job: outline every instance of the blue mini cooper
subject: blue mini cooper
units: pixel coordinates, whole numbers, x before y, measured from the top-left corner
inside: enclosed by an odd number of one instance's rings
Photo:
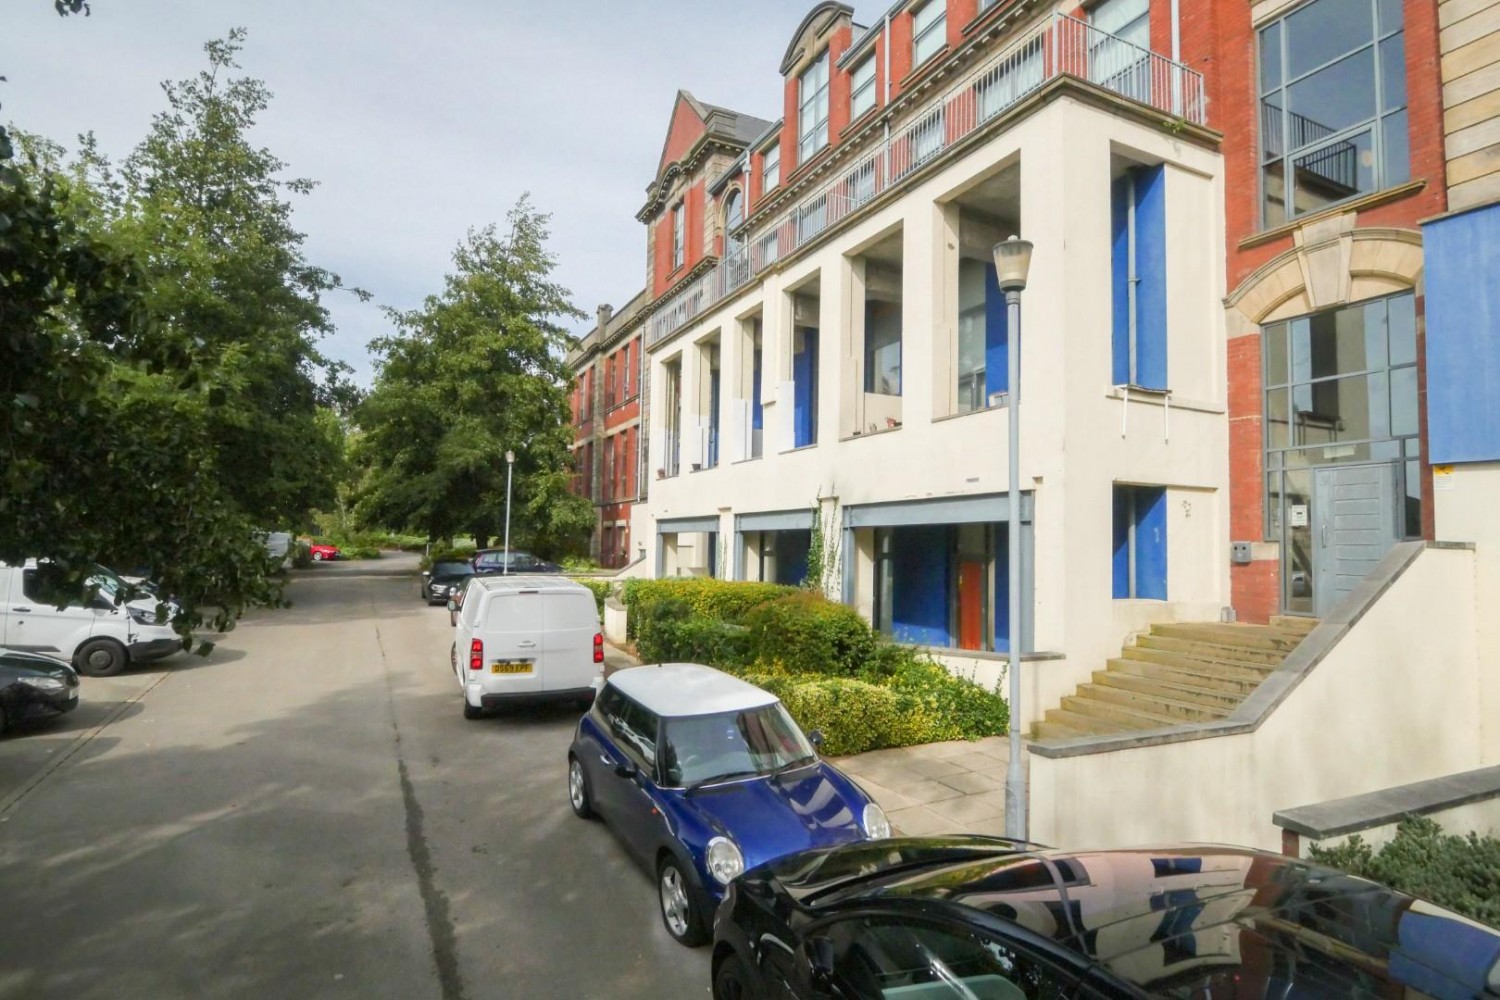
[[[656,875],[664,926],[678,942],[691,946],[707,941],[713,913],[729,882],[749,867],[801,850],[889,836],[889,824],[881,809],[854,782],[817,756],[814,747],[773,694],[707,666],[676,663],[630,668],[612,675],[578,726],[568,756],[569,798],[579,817],[603,816],[631,852]]]

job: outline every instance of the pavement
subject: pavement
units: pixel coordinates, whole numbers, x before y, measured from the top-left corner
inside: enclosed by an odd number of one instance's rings
[[[567,805],[565,755],[578,714],[574,706],[511,711],[466,721],[449,663],[452,634],[446,611],[419,601],[416,557],[392,555],[378,561],[325,563],[291,574],[289,608],[256,610],[204,657],[181,655],[109,679],[83,678],[81,709],[54,721],[19,726],[0,739],[0,998],[110,1000],[117,998],[384,997],[477,1000],[488,997],[697,997],[709,994],[709,949],[685,949],[670,939],[660,920],[654,882],[604,824],[577,819]]]
[[[829,759],[856,780],[886,813],[896,835],[917,836],[961,833],[1005,835],[1005,778],[1010,755],[1008,737],[992,737],[971,741],[953,741],[873,751]],[[640,662],[627,651],[605,643],[606,675]]]

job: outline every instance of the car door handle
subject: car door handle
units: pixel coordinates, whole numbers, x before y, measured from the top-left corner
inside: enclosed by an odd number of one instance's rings
[[[29,607],[14,607],[12,610],[17,613],[30,613],[33,609]]]
[[[537,644],[532,640],[521,640],[517,642],[518,648],[535,648]]]
[[[601,762],[610,767],[614,767],[615,763],[607,754],[601,754],[599,758]]]

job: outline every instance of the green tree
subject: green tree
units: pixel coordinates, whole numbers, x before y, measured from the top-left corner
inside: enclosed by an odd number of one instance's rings
[[[418,310],[388,312],[400,332],[371,343],[377,358],[377,383],[356,414],[360,435],[354,452],[366,472],[355,511],[365,523],[420,532],[435,540],[468,533],[481,548],[504,529],[508,450],[516,453],[511,544],[558,557],[584,547],[594,520],[591,503],[568,492],[570,374],[563,357],[572,340],[559,321],[583,315],[570,303],[567,291],[550,279],[556,261],[547,250],[548,220],[523,197],[509,214],[504,237],[492,226],[469,232],[456,249],[443,292],[428,297]]]

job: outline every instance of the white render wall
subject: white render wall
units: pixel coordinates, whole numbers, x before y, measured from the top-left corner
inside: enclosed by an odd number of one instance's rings
[[[1021,234],[1036,245],[1023,300],[1022,488],[1036,493],[1034,648],[1064,655],[1023,667],[1023,725],[1038,717],[1118,652],[1129,633],[1161,620],[1216,620],[1228,597],[1227,443],[1221,162],[1217,153],[1064,94],[790,265],[772,272],[652,351],[653,428],[664,427],[662,365],[681,359],[685,409],[698,399],[700,341],[719,337],[724,407],[719,468],[690,472],[693,413],[685,413],[682,475],[659,480],[661,434],[651,434],[651,501],[633,530],[655,560],[655,518],[721,516],[721,531],[733,531],[733,514],[807,509],[815,496],[836,497],[840,505],[1006,492],[1006,412],[1003,408],[932,419],[947,408],[948,360],[934,357],[933,343],[946,346],[953,332],[957,254],[943,204],[973,183],[1019,161]],[[1159,398],[1124,401],[1111,384],[1110,180],[1113,157],[1166,163],[1170,407]],[[841,416],[857,383],[848,370],[863,363],[859,288],[849,257],[899,230],[903,254],[903,427],[840,440]],[[1168,602],[1111,600],[1112,490],[1115,482],[1166,485],[1169,489]],[[804,289],[816,281],[820,298],[819,444],[790,453],[792,290]],[[763,319],[765,457],[741,462],[733,400],[741,383],[741,323],[758,315]],[[855,604],[869,604],[867,572],[860,572]]]

